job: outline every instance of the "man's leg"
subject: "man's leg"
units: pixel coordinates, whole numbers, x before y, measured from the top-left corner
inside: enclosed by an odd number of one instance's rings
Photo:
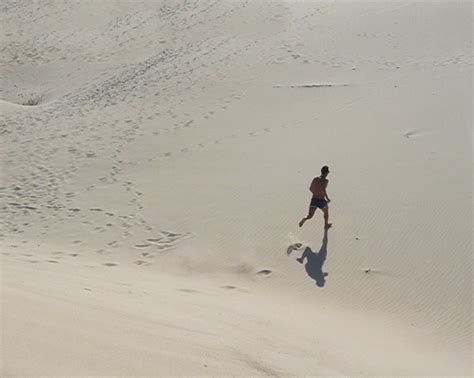
[[[325,227],[326,230],[330,228],[333,225],[330,223],[328,223],[329,214],[328,210],[328,206],[327,206],[323,208],[324,215]]]
[[[310,207],[308,213],[308,215],[302,219],[299,223],[299,227],[302,227],[306,220],[311,219],[313,216],[316,210],[316,207]]]

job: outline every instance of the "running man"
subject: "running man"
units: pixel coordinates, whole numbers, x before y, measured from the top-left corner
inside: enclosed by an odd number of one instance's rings
[[[326,189],[328,184],[328,180],[326,178],[329,173],[329,169],[328,166],[323,166],[321,169],[321,176],[317,177],[313,179],[309,190],[310,190],[312,194],[312,198],[310,204],[308,215],[302,219],[299,223],[299,227],[302,227],[307,220],[312,218],[317,208],[319,208],[324,212],[325,230],[329,229],[332,225],[331,223],[328,223],[329,214],[328,213],[328,204],[330,200],[327,195]]]

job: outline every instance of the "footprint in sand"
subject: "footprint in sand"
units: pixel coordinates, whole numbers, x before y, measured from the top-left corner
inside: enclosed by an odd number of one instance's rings
[[[418,136],[420,133],[421,132],[414,130],[416,131],[410,131],[406,132],[403,134],[405,138],[409,139],[410,138]]]
[[[148,243],[143,243],[141,244],[136,244],[132,247],[139,249],[149,248],[152,245]]]
[[[152,265],[150,263],[142,260],[138,260],[134,262],[134,264],[139,265],[146,265],[144,266]]]
[[[270,276],[273,272],[271,270],[267,269],[263,269],[261,270],[256,273],[257,275],[266,277]]]
[[[232,285],[225,285],[220,287],[220,288],[226,290],[234,290],[236,291],[248,293],[248,290]]]
[[[173,245],[167,244],[160,244],[162,245],[158,245],[157,248],[158,249],[162,251],[163,251],[175,248]]]
[[[110,267],[116,266],[119,264],[113,263],[106,263],[102,264],[102,265]]]
[[[187,293],[200,293],[200,292],[196,290],[183,288],[184,289],[176,289],[179,291]]]
[[[146,258],[154,258],[156,255],[156,253],[152,252],[145,252],[141,253],[142,256]]]
[[[153,243],[159,243],[163,238],[161,237],[159,238],[152,238],[146,239],[148,242]]]
[[[292,252],[297,250],[301,248],[304,245],[301,243],[292,243],[287,249],[287,255],[290,255]]]
[[[162,231],[161,233],[166,236],[170,237],[179,236],[180,234],[167,231]]]
[[[220,288],[228,290],[232,290],[237,288],[236,286],[230,285],[223,285],[225,286],[221,286]]]

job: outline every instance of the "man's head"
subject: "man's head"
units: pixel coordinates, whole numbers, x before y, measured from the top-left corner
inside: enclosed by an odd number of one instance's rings
[[[325,167],[324,165],[321,169],[321,174],[324,178],[325,177],[329,174],[330,170],[329,172],[329,167],[325,165]]]

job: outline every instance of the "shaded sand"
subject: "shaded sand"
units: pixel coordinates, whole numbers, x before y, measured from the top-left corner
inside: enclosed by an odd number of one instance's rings
[[[1,375],[464,375],[472,375],[472,3],[457,1],[323,2],[201,1],[67,2],[4,2],[0,9],[3,34],[0,40],[1,182]],[[308,186],[323,164],[329,165],[330,220],[334,225],[325,235],[320,211],[300,229],[297,222],[306,214],[310,198]]]

